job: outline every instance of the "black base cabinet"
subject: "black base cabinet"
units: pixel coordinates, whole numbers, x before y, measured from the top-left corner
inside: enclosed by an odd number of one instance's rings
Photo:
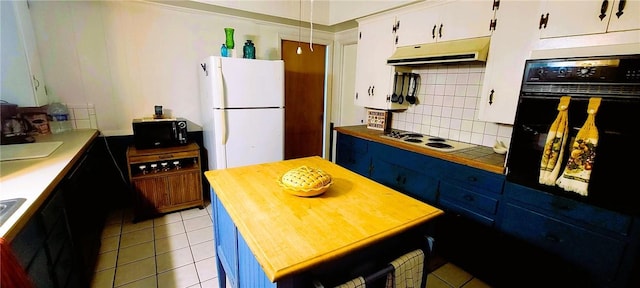
[[[83,264],[83,277],[89,279],[93,276],[101,241],[101,235],[109,208],[105,203],[109,203],[107,196],[111,191],[104,190],[113,182],[104,177],[105,173],[99,170],[103,167],[113,167],[105,162],[106,157],[101,154],[103,144],[97,137],[84,154],[67,175],[61,185],[64,189],[65,199],[65,206],[68,217],[70,233],[73,240],[73,248],[80,258]]]
[[[96,138],[33,217],[12,242],[11,245],[20,263],[26,270],[36,287],[52,287],[57,288],[88,287],[93,276],[101,242],[101,235],[108,212],[112,202],[111,195],[120,181],[112,176],[114,171],[107,171],[115,165],[109,162],[109,156],[105,155],[105,147],[100,138]]]
[[[40,210],[27,224],[19,234],[13,239],[11,246],[19,261],[36,287],[52,287],[57,288],[88,287],[89,279],[83,276],[83,264],[75,250],[69,229],[63,190],[59,189],[53,193]]]
[[[444,210],[446,215],[439,218],[432,234],[435,239],[434,253],[464,269],[493,287],[571,287],[636,288],[640,286],[640,216],[628,215],[619,213],[525,187],[506,181],[505,176],[344,134],[339,132],[335,163],[366,177]]]

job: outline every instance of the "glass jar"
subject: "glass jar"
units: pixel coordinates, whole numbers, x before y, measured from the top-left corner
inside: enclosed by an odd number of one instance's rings
[[[246,40],[246,42],[243,47],[243,58],[250,59],[255,59],[255,47],[253,42],[252,44],[252,40]]]
[[[228,54],[228,50],[226,44],[222,44],[221,49],[221,57],[226,57],[230,56]]]

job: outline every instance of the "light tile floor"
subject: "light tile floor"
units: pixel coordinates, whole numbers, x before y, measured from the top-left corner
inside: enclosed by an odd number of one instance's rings
[[[184,288],[218,288],[217,270],[216,268],[211,207],[209,202],[204,209],[195,208],[167,214],[156,218],[134,223],[131,209],[113,211],[109,216],[102,234],[102,242],[91,288],[129,288],[133,287]],[[451,263],[445,263],[430,274],[427,283],[427,288],[490,288],[487,284]]]

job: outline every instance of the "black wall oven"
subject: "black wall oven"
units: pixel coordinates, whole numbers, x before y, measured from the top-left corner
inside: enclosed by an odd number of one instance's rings
[[[640,203],[633,200],[640,194],[640,143],[637,139],[640,134],[640,54],[634,55],[530,60],[526,61],[524,74],[507,162],[507,181],[577,200],[608,209],[624,213],[640,215]],[[602,100],[595,116],[595,125],[598,131],[598,140],[589,177],[587,195],[583,195],[561,188],[557,185],[547,185],[539,183],[541,159],[550,127],[558,115],[558,104],[562,96],[570,96],[568,108],[568,136],[564,149],[559,177],[566,166],[571,153],[571,146],[587,117],[587,108],[590,98],[599,96]]]

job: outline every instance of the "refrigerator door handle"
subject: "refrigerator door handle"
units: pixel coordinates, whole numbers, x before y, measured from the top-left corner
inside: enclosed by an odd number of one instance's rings
[[[221,144],[224,145],[226,144],[226,119],[225,110],[226,106],[225,105],[224,82],[223,80],[221,59],[216,59],[216,64],[218,71],[217,75],[218,87],[219,90],[218,93],[220,101],[221,115]]]

